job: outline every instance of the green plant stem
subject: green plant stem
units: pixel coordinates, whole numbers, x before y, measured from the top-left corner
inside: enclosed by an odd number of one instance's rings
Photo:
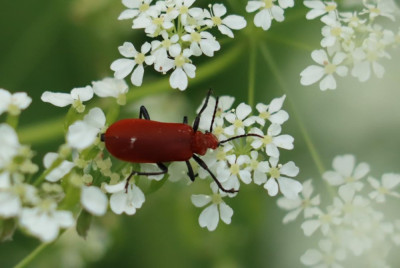
[[[14,268],[20,268],[27,267],[40,253],[50,245],[54,243],[43,243],[38,246],[27,256],[14,266]]]
[[[273,74],[276,78],[279,85],[285,94],[289,96],[288,101],[294,113],[295,120],[297,123],[304,139],[308,148],[312,158],[321,176],[325,172],[325,168],[317,151],[315,146],[312,141],[310,136],[300,117],[295,104],[290,96],[288,88],[283,78],[280,73],[278,68],[269,50],[265,45],[261,45],[260,47],[263,57],[265,61],[268,65]]]
[[[255,80],[255,76],[256,62],[256,46],[254,41],[252,42],[251,40],[250,46],[249,65],[249,72],[248,91],[248,103],[252,108],[254,104]]]
[[[58,138],[61,138],[64,133],[63,128],[63,117],[57,117],[49,120],[41,121],[26,127],[21,128],[19,132],[19,136],[22,143],[34,143],[36,144],[45,143]],[[241,55],[244,45],[239,45],[237,46],[233,46],[218,57],[199,67],[196,72],[196,77],[190,81],[190,85],[196,85],[213,76],[218,75],[219,72],[231,64]],[[127,101],[129,102],[150,95],[165,92],[171,90],[169,83],[169,76],[144,85],[138,89],[129,91],[127,95]],[[96,102],[95,105],[99,103],[100,102]]]

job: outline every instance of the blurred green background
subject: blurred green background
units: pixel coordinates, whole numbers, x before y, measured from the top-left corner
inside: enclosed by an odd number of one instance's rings
[[[383,62],[387,72],[382,80],[374,78],[362,84],[350,77],[339,80],[337,91],[322,92],[315,86],[301,87],[299,73],[312,62],[310,52],[319,48],[321,22],[317,21],[306,21],[304,17],[307,10],[298,2],[295,7],[285,11],[285,20],[282,24],[274,21],[268,33],[253,27],[253,14],[245,14],[246,1],[226,1],[229,12],[246,16],[249,26],[232,40],[222,37],[222,48],[214,58],[195,58],[197,67],[206,73],[209,62],[216,61],[234,49],[238,49],[232,61],[223,63],[218,71],[191,79],[185,93],[170,89],[164,77],[147,68],[144,80],[144,89],[131,88],[134,102],[126,107],[122,115],[136,118],[138,105],[145,103],[153,119],[180,122],[184,114],[192,118],[207,89],[212,87],[216,95],[230,94],[236,97],[237,103],[247,100],[250,42],[257,44],[256,60],[255,101],[265,103],[284,94],[288,97],[284,107],[291,116],[282,131],[295,137],[295,150],[281,152],[283,161],[293,160],[301,169],[298,179],[302,181],[313,177],[316,185],[324,189],[319,175],[294,114],[300,119],[316,148],[324,165],[328,170],[335,155],[349,153],[356,155],[359,161],[371,163],[372,175],[378,177],[385,172],[400,172],[400,87],[399,66],[400,54],[398,50],[391,50],[392,59]],[[300,267],[299,257],[314,244],[303,236],[299,221],[287,226],[281,223],[284,212],[276,207],[276,198],[270,198],[263,189],[254,185],[242,187],[239,196],[226,202],[235,210],[230,226],[220,223],[216,231],[210,232],[200,227],[197,222],[201,209],[195,208],[190,201],[191,194],[206,193],[208,188],[191,187],[181,184],[166,183],[158,192],[147,197],[144,206],[133,216],[117,216],[111,213],[104,217],[96,219],[86,241],[69,232],[32,262],[31,267],[273,267]],[[20,119],[21,141],[32,145],[37,154],[35,160],[39,165],[45,152],[55,150],[62,140],[62,121],[55,121],[68,110],[41,103],[40,96],[44,90],[68,92],[73,88],[83,86],[113,74],[109,68],[111,62],[120,57],[117,47],[128,40],[139,46],[147,39],[140,30],[133,31],[129,20],[119,22],[116,18],[124,8],[120,1],[102,0],[63,0],[11,1],[1,0],[0,5],[0,87],[12,92],[25,91],[33,98],[33,102]],[[27,255],[40,243],[18,231],[12,241],[0,244],[0,267],[10,267]],[[50,122],[59,127],[49,139],[40,142],[36,135]],[[263,46],[273,59],[267,62],[258,45]],[[208,2],[199,1],[199,5],[207,6]]]

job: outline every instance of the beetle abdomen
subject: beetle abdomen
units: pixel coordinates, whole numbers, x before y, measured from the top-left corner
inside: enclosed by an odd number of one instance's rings
[[[121,160],[136,163],[153,163],[179,161],[185,161],[191,158],[193,154],[191,147],[194,130],[186,124],[176,123],[164,123],[150,120],[138,119],[124,119],[112,124],[107,130],[104,137],[107,150],[115,157]]]

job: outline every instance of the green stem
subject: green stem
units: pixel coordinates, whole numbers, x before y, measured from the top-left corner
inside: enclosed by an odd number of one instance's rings
[[[18,125],[19,117],[19,115],[14,115],[8,114],[7,116],[6,123],[12,127],[12,128],[16,129]]]
[[[252,108],[254,104],[255,80],[256,54],[256,49],[255,42],[251,42],[250,46],[249,65],[249,72],[248,91],[248,103]]]
[[[325,168],[317,151],[305,126],[300,117],[292,98],[288,96],[288,101],[294,113],[295,120],[297,123],[304,139],[308,148],[312,158],[321,176],[325,172]],[[261,45],[260,48],[265,61],[268,65],[273,74],[276,78],[279,85],[286,95],[290,96],[288,88],[283,78],[280,73],[278,68],[268,49],[265,45]]]
[[[14,268],[20,268],[27,267],[40,253],[50,245],[53,243],[43,243],[38,246],[37,246],[35,250],[34,250],[27,256],[14,266]]]

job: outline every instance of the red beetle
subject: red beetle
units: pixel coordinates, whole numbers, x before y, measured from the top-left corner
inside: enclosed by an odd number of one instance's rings
[[[202,168],[206,169],[222,191],[232,193],[237,191],[233,189],[228,190],[224,188],[202,159],[198,155],[204,155],[208,149],[215,149],[221,144],[236,138],[251,136],[256,136],[262,138],[262,136],[255,134],[248,134],[236,136],[220,142],[212,132],[212,128],[218,104],[218,97],[216,103],[212,120],[210,130],[204,133],[198,131],[200,116],[207,106],[211,92],[211,90],[209,90],[204,104],[195,119],[193,127],[187,124],[187,116],[184,117],[183,123],[164,123],[151,120],[146,108],[143,106],[140,107],[139,119],[124,119],[116,122],[109,127],[105,133],[101,135],[101,140],[104,141],[107,149],[114,157],[124,161],[136,163],[156,163],[161,170],[160,172],[146,172],[132,171],[127,179],[126,188],[130,179],[134,174],[143,175],[158,175],[167,173],[168,169],[162,162],[185,161],[188,168],[188,175],[193,182],[196,176],[188,159],[193,158]]]

